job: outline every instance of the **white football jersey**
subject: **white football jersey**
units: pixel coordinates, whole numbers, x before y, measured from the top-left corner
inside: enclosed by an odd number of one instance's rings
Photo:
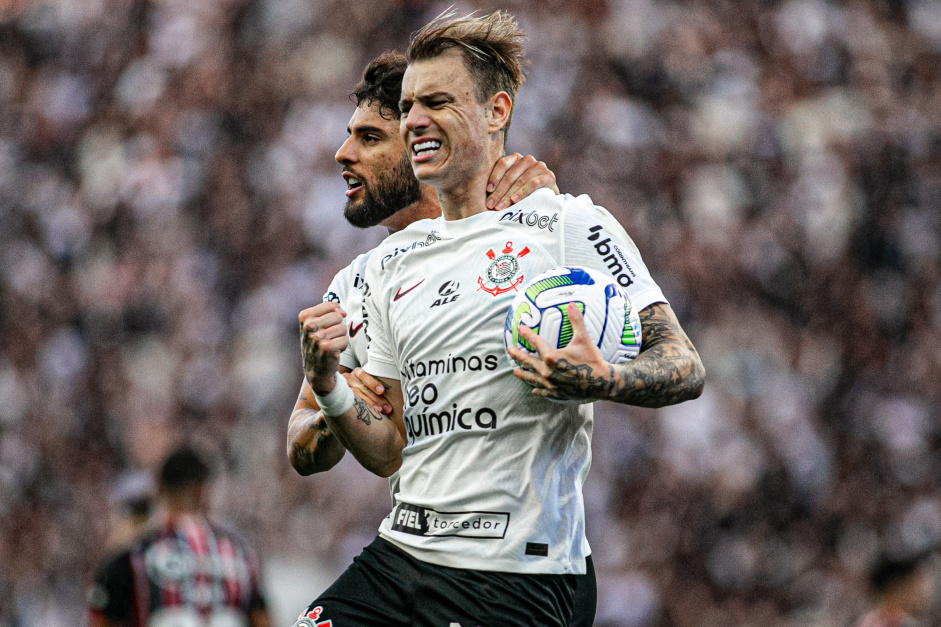
[[[541,189],[504,212],[485,212],[459,221],[427,220],[409,231],[397,233],[380,245],[367,263],[365,304],[372,337],[365,370],[375,376],[400,379],[405,399],[404,418],[407,436],[393,509],[380,528],[380,535],[422,561],[450,567],[518,573],[584,574],[588,547],[584,534],[584,509],[581,490],[590,465],[592,406],[559,404],[533,395],[531,387],[516,378],[503,343],[504,322],[510,302],[532,276],[561,265],[587,266],[609,274],[622,286],[638,311],[656,302],[666,302],[629,237],[613,217],[586,197],[558,196]]]
[[[347,348],[340,354],[340,364],[352,370],[367,363],[367,352],[370,342],[369,319],[363,305],[366,289],[365,275],[368,259],[380,248],[375,248],[356,257],[350,264],[335,275],[322,298],[323,302],[334,302],[339,304],[341,308],[347,315],[345,319],[349,341]],[[429,231],[431,220],[413,222],[398,234],[418,233],[417,237],[424,239]],[[389,477],[390,495],[393,506],[397,503],[396,494],[398,490],[398,472]],[[407,235],[400,235],[399,238],[407,238]]]
[[[366,265],[370,256],[376,250],[374,249],[356,257],[349,265],[336,274],[323,297],[323,302],[336,302],[348,316],[344,319],[349,340],[348,347],[340,354],[340,364],[352,370],[366,363],[369,340],[368,320],[363,309],[363,301]]]
[[[346,267],[341,270],[335,275],[322,299],[323,303],[330,302],[338,303],[347,315],[343,322],[347,325],[348,347],[340,354],[340,364],[352,370],[365,364],[370,340],[369,320],[363,306],[366,289],[365,277],[367,264],[372,254],[384,247],[387,255],[395,247],[386,245],[387,239],[380,246],[358,256]],[[407,226],[397,234],[399,240],[408,242],[416,246],[424,243],[417,240],[424,240],[432,227],[434,220],[420,220]],[[416,234],[413,238],[410,233]]]

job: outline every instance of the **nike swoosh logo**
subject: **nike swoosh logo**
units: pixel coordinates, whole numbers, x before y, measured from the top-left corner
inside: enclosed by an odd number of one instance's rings
[[[416,288],[424,282],[424,279],[421,281],[403,292],[400,286],[398,289],[393,299],[393,303],[398,300]]]
[[[364,326],[364,322],[361,322],[357,325],[351,325],[349,329],[349,337],[355,337],[358,333]]]

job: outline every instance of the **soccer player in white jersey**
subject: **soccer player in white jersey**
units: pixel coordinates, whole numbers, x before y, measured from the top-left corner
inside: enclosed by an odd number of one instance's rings
[[[403,55],[388,51],[369,63],[352,95],[358,105],[348,126],[349,136],[336,153],[336,160],[341,164],[348,187],[344,216],[352,225],[362,228],[382,225],[392,233],[403,231],[419,220],[439,217],[441,213],[434,188],[419,183],[412,172],[405,146],[399,133],[399,101],[402,79],[407,63]],[[348,330],[349,344],[340,357],[340,371],[348,375],[348,381],[378,412],[391,413],[387,401],[372,388],[379,383],[357,368],[365,364],[370,329],[362,308],[366,264],[375,249],[359,255],[334,277],[323,297],[323,303],[337,303],[347,315],[344,320]],[[316,403],[309,385],[305,379],[289,421],[286,451],[291,464],[301,476],[327,471],[341,460],[347,450],[330,432]],[[491,172],[487,201],[490,208],[499,211],[544,186],[558,194],[554,175],[541,161],[514,153],[500,159]],[[317,315],[320,307],[312,307],[304,312]]]
[[[536,192],[508,212],[487,212],[483,199],[488,173],[503,151],[515,94],[522,81],[521,34],[512,18],[500,12],[488,16],[437,20],[417,34],[410,45],[401,101],[401,129],[417,178],[436,187],[444,218],[429,224],[423,246],[411,246],[394,234],[367,264],[365,308],[375,331],[365,370],[381,379],[396,420],[390,420],[353,395],[337,371],[340,353],[349,342],[339,306],[326,315],[301,317],[305,372],[332,431],[363,464],[381,474],[399,473],[394,509],[380,527],[380,536],[310,608],[303,620],[340,625],[567,625],[572,613],[574,575],[584,572],[587,549],[581,488],[590,464],[591,405],[553,404],[546,396],[660,406],[698,397],[705,379],[701,362],[627,234],[607,211],[587,199]],[[638,358],[626,364],[605,364],[595,347],[584,341],[585,328],[575,308],[569,309],[578,342],[556,352],[538,344],[538,358],[515,353],[525,368],[515,368],[502,349],[502,327],[508,305],[527,278],[558,265],[583,265],[611,274],[641,312],[644,345]],[[395,425],[401,416],[405,434]]]
[[[342,166],[350,189],[344,215],[350,223],[361,228],[383,225],[392,233],[403,231],[418,220],[440,216],[440,209],[433,188],[418,183],[412,172],[405,146],[399,133],[399,100],[402,76],[407,64],[402,54],[384,53],[369,64],[353,94],[357,107],[349,126],[349,137],[337,152],[336,159]],[[378,411],[392,412],[381,392],[381,385],[360,369],[366,362],[368,339],[368,323],[362,308],[366,263],[373,251],[367,251],[334,276],[323,298],[323,303],[337,303],[347,315],[344,320],[348,330],[349,345],[340,355],[340,370],[357,392]],[[330,432],[305,380],[289,421],[287,450],[290,463],[302,476],[327,471],[341,460],[347,450]],[[492,171],[487,207],[501,211],[543,186],[557,193],[554,174],[542,163],[532,157],[513,154],[500,159]],[[589,560],[587,574],[578,577],[575,612],[570,627],[591,627],[595,613],[596,591],[594,572]],[[305,311],[315,316],[319,310],[316,306]]]

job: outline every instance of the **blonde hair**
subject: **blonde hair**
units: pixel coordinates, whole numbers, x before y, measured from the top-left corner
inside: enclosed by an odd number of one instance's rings
[[[525,34],[520,30],[514,16],[500,10],[482,17],[469,14],[458,18],[454,9],[447,9],[414,35],[406,52],[406,58],[409,63],[435,58],[450,49],[456,48],[462,52],[466,66],[476,83],[478,101],[483,102],[500,91],[507,92],[514,105],[518,89],[525,80],[522,67],[526,61],[522,51]],[[510,115],[504,130],[504,137],[508,131],[512,117],[512,105]]]

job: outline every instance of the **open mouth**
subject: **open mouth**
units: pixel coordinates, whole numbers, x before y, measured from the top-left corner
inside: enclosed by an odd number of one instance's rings
[[[346,196],[350,197],[358,191],[362,186],[362,182],[357,178],[351,174],[345,172],[343,175],[348,187],[346,192]]]
[[[412,146],[412,151],[415,158],[420,159],[424,157],[428,157],[436,153],[442,144],[440,140],[424,140],[416,142]]]

